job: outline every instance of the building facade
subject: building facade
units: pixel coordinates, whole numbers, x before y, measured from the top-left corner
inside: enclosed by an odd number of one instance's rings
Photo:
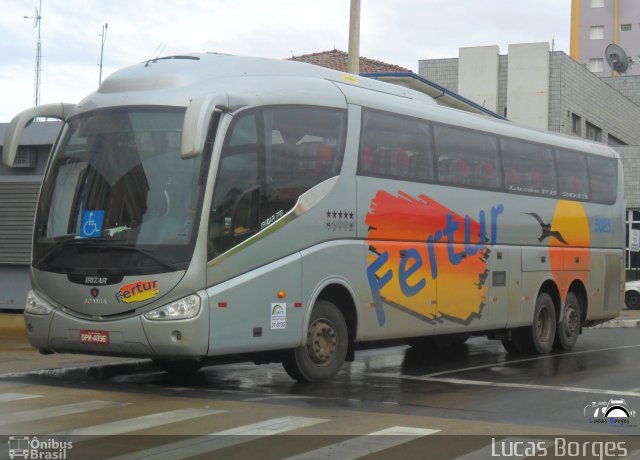
[[[615,75],[613,69],[606,63],[605,50],[609,44],[614,43],[622,47],[631,58],[637,59],[640,54],[640,3],[636,0],[572,0],[570,56],[576,61],[598,76],[602,77]],[[629,75],[640,75],[640,65],[635,65],[625,73]]]
[[[51,148],[60,128],[60,123],[54,122],[33,123],[24,131],[14,167],[10,168],[0,161],[0,310],[22,310],[30,286],[29,275],[29,267],[31,259],[32,230],[37,200],[46,164]],[[0,124],[0,143],[4,137],[4,130],[8,124]]]

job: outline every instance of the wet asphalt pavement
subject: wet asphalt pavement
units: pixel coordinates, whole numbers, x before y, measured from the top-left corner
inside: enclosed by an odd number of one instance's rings
[[[359,351],[354,362],[346,364],[333,381],[319,384],[300,384],[291,380],[279,364],[255,366],[250,362],[205,367],[193,376],[171,376],[156,369],[150,361],[120,360],[96,364],[82,363],[73,367],[0,374],[0,382],[130,393],[273,404],[309,409],[331,408],[377,413],[423,416],[459,420],[461,424],[477,421],[596,433],[640,434],[640,328],[615,328],[611,329],[586,329],[572,352],[538,356],[508,355],[499,342],[478,337],[469,339],[463,347],[448,351],[418,351],[403,345]],[[625,427],[605,426],[590,423],[585,408],[594,403],[606,401],[623,398],[628,408],[639,412]],[[49,357],[39,357],[43,363]]]

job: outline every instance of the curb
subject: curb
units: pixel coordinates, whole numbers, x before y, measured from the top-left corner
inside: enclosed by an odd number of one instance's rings
[[[7,335],[25,335],[25,330],[24,319],[22,314],[0,313],[0,336]]]
[[[635,328],[640,327],[640,320],[624,319],[613,319],[615,320],[610,320],[592,327],[593,328]]]

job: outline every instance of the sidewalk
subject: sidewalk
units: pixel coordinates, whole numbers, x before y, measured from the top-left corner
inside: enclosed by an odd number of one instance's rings
[[[24,322],[22,314],[14,313],[0,313],[0,341],[6,337],[25,337],[25,329]]]
[[[608,328],[631,327],[640,327],[640,310],[630,310],[625,307],[621,311],[618,317],[614,319],[593,327],[598,328]]]

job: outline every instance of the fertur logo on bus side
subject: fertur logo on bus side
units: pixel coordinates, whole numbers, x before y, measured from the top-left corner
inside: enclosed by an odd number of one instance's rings
[[[466,323],[479,316],[487,300],[489,272],[487,266],[488,257],[497,240],[498,218],[504,211],[504,206],[500,204],[478,211],[477,220],[468,215],[462,216],[423,195],[416,198],[402,192],[395,195],[379,190],[371,203],[365,222],[369,227],[367,240],[369,245],[367,276],[372,293],[379,325],[385,324],[384,303],[431,322],[443,319]]]
[[[138,302],[154,298],[158,295],[159,282],[155,280],[151,281],[139,281],[129,284],[121,286],[119,290],[115,295],[116,298],[119,303],[127,303]]]

